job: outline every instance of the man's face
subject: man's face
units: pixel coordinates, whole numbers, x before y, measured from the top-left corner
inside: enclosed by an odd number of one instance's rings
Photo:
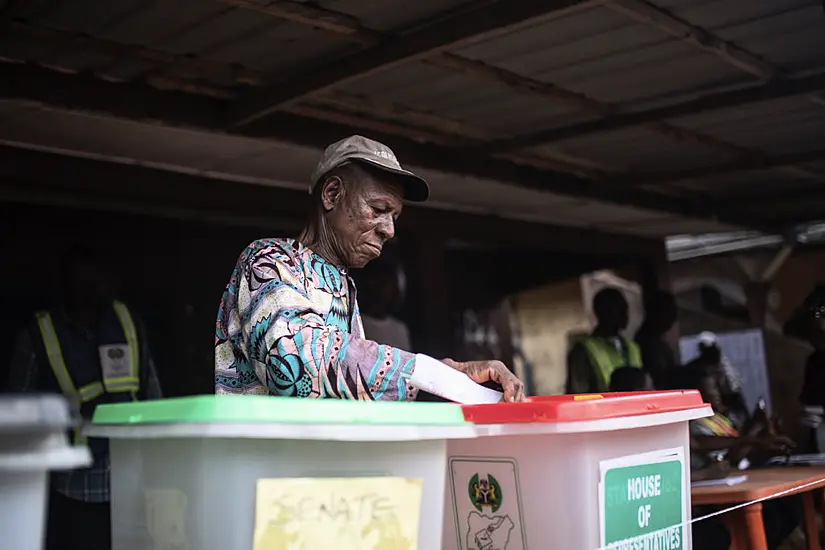
[[[721,360],[721,351],[717,344],[713,343],[707,344],[699,344],[699,350],[700,354],[708,363],[713,364],[719,363]]]
[[[104,270],[94,261],[84,260],[76,263],[69,272],[68,291],[75,306],[88,307],[99,307],[106,304],[110,299],[112,289]]]
[[[323,199],[327,207],[331,206],[328,216],[330,228],[334,234],[337,250],[347,267],[362,267],[380,255],[385,243],[395,235],[395,223],[403,208],[403,188],[388,178],[379,180],[362,169],[351,172],[358,181],[344,181],[342,191],[337,201],[331,198],[329,193],[335,191],[330,183],[325,190]]]
[[[629,321],[629,307],[626,301],[622,298],[617,298],[611,302],[609,306],[605,311],[606,315],[605,324],[619,331],[626,329]]]

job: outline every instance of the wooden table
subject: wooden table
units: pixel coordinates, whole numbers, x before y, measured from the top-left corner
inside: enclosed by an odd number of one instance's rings
[[[781,498],[794,494],[802,494],[804,509],[804,523],[809,550],[820,550],[819,533],[817,527],[814,499],[814,490],[825,488],[825,467],[780,467],[767,469],[756,469],[745,472],[748,477],[747,481],[733,486],[717,486],[693,488],[691,492],[693,506],[712,505],[732,506],[760,499],[765,499],[783,491],[789,491],[776,498]],[[762,519],[762,503],[757,503],[719,516],[726,523],[732,538],[732,550],[767,550],[766,536]]]

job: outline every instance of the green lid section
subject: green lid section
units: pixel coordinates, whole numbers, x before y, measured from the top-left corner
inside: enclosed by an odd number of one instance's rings
[[[95,408],[93,424],[100,425],[108,424],[191,423],[225,423],[229,422],[260,423],[352,424],[379,425],[466,425],[460,405],[445,403],[383,402],[357,401],[330,399],[308,399],[262,396],[226,395],[206,395],[201,396],[101,405]]]

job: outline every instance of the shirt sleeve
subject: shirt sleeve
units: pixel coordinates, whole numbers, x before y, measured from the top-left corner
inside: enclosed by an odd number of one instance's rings
[[[23,330],[18,334],[9,370],[9,377],[7,381],[7,391],[18,393],[36,391],[37,387],[36,381],[39,375],[39,367],[37,362],[36,353],[28,330]]]
[[[578,342],[573,348],[569,354],[567,360],[567,372],[566,393],[571,394],[579,394],[590,393],[595,391],[593,372],[589,357],[583,345]]]
[[[694,420],[689,422],[689,432],[692,437],[701,436],[713,436],[715,435],[711,429],[705,424]]]
[[[243,276],[240,280],[236,305],[242,345],[258,377],[273,396],[322,397],[368,400],[413,400],[417,391],[407,382],[414,370],[415,356],[409,352],[353,336],[328,323],[313,301],[300,263],[285,252],[274,251],[270,248],[253,255],[246,263]]]

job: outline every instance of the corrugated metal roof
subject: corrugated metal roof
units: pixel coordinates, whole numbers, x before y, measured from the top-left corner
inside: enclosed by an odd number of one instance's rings
[[[461,120],[487,130],[497,138],[534,131],[558,124],[570,124],[594,118],[586,113],[576,113],[532,95],[516,94],[501,86],[480,85],[478,80],[423,63],[417,63],[364,78],[342,88],[348,92],[379,97],[432,112],[453,119]]]
[[[71,2],[29,3],[19,17],[46,27],[82,33],[127,44],[149,47],[181,55],[193,55],[229,64],[234,63],[267,72],[295,69],[302,63],[354,51],[353,45],[333,35],[257,12],[227,5],[217,1],[177,0],[173,3],[156,1],[130,2],[124,0],[105,2],[93,0],[79,0]],[[78,69],[101,69],[113,64],[117,75],[123,78],[135,77],[142,69],[139,64],[132,72],[117,66],[123,61],[109,56],[99,59],[72,56],[70,45],[52,52],[52,63]]]
[[[696,25],[702,26],[745,49],[763,57],[770,62],[782,65],[791,72],[802,71],[821,66],[822,56],[825,46],[825,33],[822,29],[823,10],[821,2],[816,0],[790,0],[779,2],[755,2],[751,0],[657,0],[656,4],[687,20]]]
[[[365,27],[381,31],[389,31],[403,29],[438,14],[462,5],[473,5],[469,0],[390,0],[370,1],[366,2],[362,0],[323,0],[317,3],[324,8],[334,11],[346,13],[357,17]]]
[[[554,144],[566,151],[589,157],[603,159],[629,170],[642,172],[647,171],[657,172],[672,171],[675,165],[685,169],[713,165],[729,160],[728,155],[698,144],[665,139],[660,134],[643,127],[633,127],[608,133],[600,134],[560,141]]]
[[[784,100],[765,102],[682,118],[675,120],[679,125],[693,129],[729,142],[763,150],[768,153],[779,155],[785,153],[818,149],[825,145],[825,106],[797,98]]]
[[[704,191],[712,190],[713,194],[732,198],[731,200],[748,197],[756,197],[773,194],[780,192],[809,188],[817,183],[779,170],[770,171],[746,171],[729,174],[711,175],[695,181],[687,180],[677,182],[680,188]]]
[[[577,92],[604,103],[618,103],[622,110],[642,110],[726,88],[758,83],[758,78],[712,53],[612,9],[599,2],[451,52],[519,76]],[[35,25],[176,54],[183,65],[188,58],[210,61],[221,67],[243,66],[271,79],[289,78],[361,48],[341,36],[213,0],[109,0],[29,0],[14,16]],[[493,140],[573,125],[602,115],[578,109],[485,77],[458,74],[421,61],[400,64],[337,88],[342,91],[377,98],[465,123]],[[821,0],[787,0],[783,2],[753,2],[749,0],[655,0],[651,3],[694,25],[700,26],[790,73],[825,70],[825,17]],[[198,160],[195,151],[216,150],[221,139],[174,132],[176,140],[190,139],[192,143],[170,143],[168,129],[143,129],[128,138],[113,139],[124,121],[87,121],[85,130],[60,126],[72,123],[69,116],[23,111],[11,113],[7,104],[3,111],[20,118],[0,119],[0,135],[70,146],[121,155],[128,152],[151,160],[204,168],[208,164],[262,178],[273,169],[266,141],[226,142],[227,154]],[[825,143],[825,107],[801,96],[682,117],[668,122],[720,141],[773,155],[821,149]],[[660,172],[723,165],[737,158],[731,148],[669,137],[647,127],[631,127],[554,142],[553,147],[609,167],[638,172]],[[70,35],[48,45],[12,28],[0,41],[0,56],[81,71],[89,71],[127,80],[165,71],[174,73],[175,62],[163,67],[123,51],[97,48]],[[323,0],[312,5],[354,16],[368,29],[391,31],[407,29],[470,0],[437,0],[364,2],[357,0]],[[822,189],[814,174],[825,174],[825,161],[806,165],[815,176],[807,179],[777,169],[733,173],[680,182],[666,191],[686,189],[711,195],[775,194],[783,190]],[[660,234],[664,227],[685,227],[684,219],[614,206],[578,208],[579,202],[569,200],[551,212],[558,222]],[[524,216],[546,217],[551,199],[536,201],[535,192],[518,191],[507,197],[512,208],[522,208]],[[204,74],[197,82],[229,87],[236,84],[229,69],[224,75]],[[486,195],[482,202],[492,208],[498,200]],[[464,188],[450,179],[444,185]]]
[[[520,74],[582,93],[601,101],[615,103],[636,102],[719,85],[747,81],[747,75],[714,59],[712,55],[671,38],[660,31],[647,27],[609,9],[600,7],[544,23],[531,29],[492,40],[458,52],[468,57],[493,64]]]

